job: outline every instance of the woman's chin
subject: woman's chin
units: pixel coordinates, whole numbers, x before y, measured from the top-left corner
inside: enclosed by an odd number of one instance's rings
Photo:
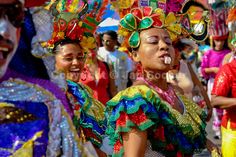
[[[72,81],[75,82],[79,82],[80,78],[80,73],[72,73],[71,75],[71,73],[67,75],[67,79]]]

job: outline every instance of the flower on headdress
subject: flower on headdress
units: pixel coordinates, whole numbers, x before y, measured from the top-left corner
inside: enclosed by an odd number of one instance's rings
[[[159,8],[154,11],[151,7],[143,7],[143,9],[137,8],[132,9],[130,13],[126,15],[121,19],[120,24],[123,29],[122,28],[122,33],[127,33],[124,31],[127,31],[131,33],[131,34],[128,40],[129,46],[133,48],[137,48],[139,46],[140,42],[139,32],[142,30],[147,29],[151,27],[164,28],[168,31],[172,40],[176,39],[177,35],[181,33],[181,28],[180,24],[177,23],[177,20],[174,14],[175,13],[170,12],[166,17],[164,11]]]
[[[86,48],[91,50],[96,48],[97,47],[96,44],[94,37],[89,37],[83,36],[83,37],[80,43],[81,47],[86,47]]]
[[[234,36],[235,37],[231,40],[231,44],[232,44],[234,49],[236,49],[236,32]]]

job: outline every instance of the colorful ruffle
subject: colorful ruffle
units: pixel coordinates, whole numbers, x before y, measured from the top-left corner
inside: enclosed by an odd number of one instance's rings
[[[101,147],[102,143],[103,136],[107,127],[107,122],[105,116],[105,108],[103,104],[93,98],[88,88],[81,84],[76,83],[71,81],[67,81],[68,87],[68,92],[73,95],[78,102],[81,106],[80,110],[79,125],[83,129],[86,139],[90,141],[94,144],[99,148]]]
[[[119,93],[111,100],[107,104],[108,127],[107,132],[110,138],[112,146],[114,144],[114,157],[119,156],[123,156],[124,149],[123,148],[121,133],[130,131],[134,126],[138,129],[143,131],[148,129],[148,139],[151,143],[152,149],[161,153],[166,156],[176,156],[176,154],[192,155],[193,153],[198,152],[205,148],[206,135],[205,130],[206,125],[205,121],[206,115],[204,111],[199,108],[196,104],[190,102],[184,97],[179,95],[180,99],[182,100],[185,105],[185,112],[182,114],[177,111],[171,107],[168,103],[160,99],[159,95],[156,92],[144,85],[140,85],[131,87]]]

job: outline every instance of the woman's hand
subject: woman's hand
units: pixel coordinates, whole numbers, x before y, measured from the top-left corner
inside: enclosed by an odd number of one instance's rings
[[[213,67],[209,68],[205,68],[205,73],[216,73],[214,74],[218,73],[219,69],[218,67]]]
[[[206,143],[206,147],[209,152],[210,152],[212,157],[221,157],[222,156],[221,151],[218,146],[216,146],[213,142],[208,139],[207,139]]]

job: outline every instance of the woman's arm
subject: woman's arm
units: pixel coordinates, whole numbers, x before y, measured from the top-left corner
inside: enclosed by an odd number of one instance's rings
[[[221,152],[220,148],[211,141],[212,140],[207,139],[206,142],[206,146],[207,150],[211,153],[212,157],[213,155],[214,150],[215,152],[218,156],[215,157],[217,157],[222,155]]]
[[[212,67],[210,68],[205,68],[204,70],[206,74],[212,73],[216,73],[220,70],[219,69],[218,67]]]
[[[190,64],[188,62],[187,65],[188,63],[188,68],[190,72],[192,79],[193,82],[195,86],[198,86],[202,96],[203,96],[204,99],[206,103],[208,111],[208,114],[207,121],[210,120],[210,119],[212,115],[212,108],[211,103],[207,94],[207,93],[202,84],[193,70]]]
[[[231,98],[222,96],[212,95],[211,96],[211,104],[213,107],[225,109],[236,106],[236,98]]]
[[[141,131],[137,129],[133,128],[131,131],[122,134],[124,149],[124,157],[144,157],[145,152],[147,145],[147,131]]]

